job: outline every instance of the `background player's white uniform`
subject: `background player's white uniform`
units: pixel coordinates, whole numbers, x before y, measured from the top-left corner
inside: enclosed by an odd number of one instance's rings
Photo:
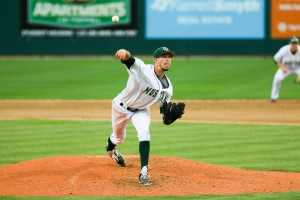
[[[126,134],[126,126],[130,119],[137,131],[138,135],[139,141],[150,141],[150,134],[149,130],[150,122],[150,106],[156,103],[160,107],[164,101],[169,102],[171,97],[173,93],[173,88],[171,83],[165,74],[169,87],[164,89],[161,82],[155,73],[154,69],[154,65],[150,64],[144,64],[144,62],[137,58],[135,58],[135,62],[129,69],[125,66],[129,74],[129,78],[127,83],[127,87],[113,100],[112,107],[112,120],[113,132],[110,138],[113,144],[120,145],[124,141]]]
[[[287,77],[292,74],[296,74],[300,75],[300,47],[298,44],[298,51],[294,54],[293,55],[290,49],[291,49],[291,45],[285,45],[275,54],[274,58],[275,62],[283,64],[288,70],[285,74],[281,68],[280,67],[277,71],[274,77],[273,82],[271,94],[271,100],[277,100],[279,96],[279,91],[281,86],[281,82]]]

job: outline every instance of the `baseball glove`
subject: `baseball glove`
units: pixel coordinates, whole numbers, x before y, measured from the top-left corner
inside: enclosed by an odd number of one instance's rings
[[[164,102],[161,108],[160,107],[160,112],[162,115],[163,123],[167,125],[169,125],[179,118],[181,118],[184,113],[185,105],[185,103],[183,103],[179,102],[178,104],[169,102],[170,103]]]

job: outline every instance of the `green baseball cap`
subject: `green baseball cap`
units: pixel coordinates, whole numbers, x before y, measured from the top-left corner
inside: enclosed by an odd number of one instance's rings
[[[292,36],[290,39],[290,43],[299,43],[299,38],[295,37],[297,36]]]
[[[170,54],[172,58],[175,54],[175,53],[170,50],[169,48],[165,47],[161,47],[157,49],[154,53],[154,58],[157,58],[164,54]]]

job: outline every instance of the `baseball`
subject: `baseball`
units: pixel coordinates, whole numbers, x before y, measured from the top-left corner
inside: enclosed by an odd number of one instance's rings
[[[119,17],[117,16],[113,16],[112,19],[113,22],[116,23],[119,21]]]

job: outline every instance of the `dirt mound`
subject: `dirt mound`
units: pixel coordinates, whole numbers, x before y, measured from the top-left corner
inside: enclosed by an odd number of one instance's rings
[[[43,158],[0,167],[0,195],[23,196],[150,196],[175,195],[227,194],[268,193],[295,191],[300,190],[300,173],[253,171],[215,165],[196,162],[179,158],[170,157],[152,156],[150,158],[151,167],[149,171],[153,184],[150,186],[143,186],[138,183],[139,166],[139,156],[125,156],[128,166],[126,167],[121,167],[116,164],[107,156],[63,156],[55,157]]]

